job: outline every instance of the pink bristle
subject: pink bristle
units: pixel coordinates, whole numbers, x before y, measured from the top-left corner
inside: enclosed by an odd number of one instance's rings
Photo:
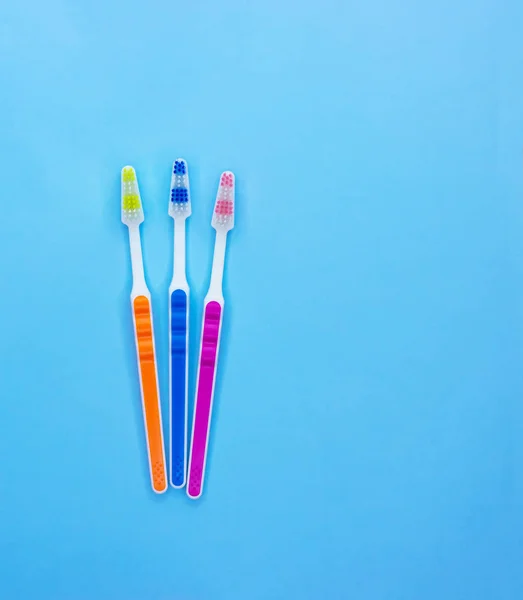
[[[232,228],[234,224],[234,197],[235,179],[232,172],[227,171],[221,174],[213,216],[213,227],[225,227],[227,230]]]
[[[221,187],[227,187],[232,188],[233,186],[233,178],[232,174],[228,173],[223,173],[221,179]]]
[[[233,213],[233,201],[219,200],[216,204],[215,213],[221,215],[232,215]]]

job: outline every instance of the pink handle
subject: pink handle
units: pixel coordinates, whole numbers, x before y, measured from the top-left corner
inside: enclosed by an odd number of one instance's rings
[[[198,498],[202,492],[211,416],[217,355],[220,332],[222,307],[217,301],[211,301],[205,306],[203,330],[197,388],[197,393],[194,414],[193,434],[189,466],[188,495],[193,498]]]

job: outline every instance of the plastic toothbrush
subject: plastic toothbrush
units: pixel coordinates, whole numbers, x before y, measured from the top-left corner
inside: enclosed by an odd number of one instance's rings
[[[234,227],[234,175],[230,172],[224,172],[221,177],[212,220],[212,226],[216,231],[214,254],[210,287],[204,302],[203,322],[198,371],[190,456],[189,461],[187,495],[194,499],[201,497],[203,487],[209,436],[215,382],[224,304],[222,285],[227,234]]]
[[[121,212],[122,222],[128,226],[130,245],[133,281],[131,297],[142,402],[151,481],[153,490],[159,494],[167,490],[167,479],[160,407],[158,381],[155,352],[153,322],[151,306],[151,297],[145,281],[139,226],[145,220],[135,171],[133,167],[127,166],[122,169],[121,184],[122,207]]]
[[[174,220],[174,248],[173,277],[169,289],[169,318],[170,328],[169,332],[170,348],[169,376],[170,384],[170,482],[173,487],[180,488],[184,486],[186,481],[187,453],[188,375],[188,339],[189,317],[189,288],[186,277],[185,258],[185,235],[186,219],[191,215],[191,208],[187,162],[178,158],[173,165],[169,206],[169,214]]]

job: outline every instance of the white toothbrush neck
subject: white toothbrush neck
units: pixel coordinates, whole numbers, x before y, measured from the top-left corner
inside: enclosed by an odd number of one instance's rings
[[[129,235],[133,280],[132,296],[139,293],[147,292],[147,288],[145,280],[142,253],[139,225],[133,225],[129,227]]]
[[[186,276],[186,244],[185,235],[186,231],[185,226],[186,219],[178,217],[174,219],[174,248],[173,271],[173,277],[171,285],[171,292],[175,289],[182,289],[186,290],[188,287]]]
[[[212,270],[210,286],[206,297],[206,301],[215,300],[223,302],[223,294],[222,287],[227,236],[227,232],[225,231],[217,230],[216,232]]]

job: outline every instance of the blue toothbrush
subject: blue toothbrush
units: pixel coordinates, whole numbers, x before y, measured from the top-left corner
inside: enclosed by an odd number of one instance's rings
[[[174,220],[174,253],[173,276],[169,289],[169,334],[170,356],[169,364],[170,394],[170,482],[173,487],[182,488],[186,483],[187,455],[188,382],[188,339],[189,317],[189,287],[186,277],[186,260],[185,223],[191,212],[191,208],[187,162],[183,159],[177,159],[173,165],[169,206],[169,214]]]

